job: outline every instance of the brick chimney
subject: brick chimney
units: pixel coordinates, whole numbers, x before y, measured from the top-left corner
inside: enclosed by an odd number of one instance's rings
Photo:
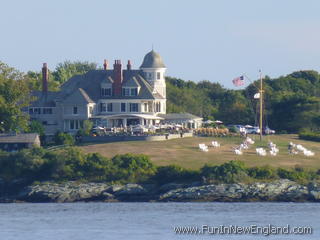
[[[127,70],[131,70],[132,68],[131,61],[129,59],[127,65]]]
[[[47,94],[48,90],[48,79],[49,75],[48,70],[47,63],[43,63],[42,72],[42,92],[45,94]]]
[[[121,60],[115,60],[115,62],[113,66],[114,67],[113,72],[113,77],[114,81],[113,85],[114,93],[115,96],[121,96],[122,90],[122,84],[123,78],[122,67]]]
[[[104,65],[103,63],[104,70],[107,70],[108,68],[108,62],[105,58],[104,60]]]

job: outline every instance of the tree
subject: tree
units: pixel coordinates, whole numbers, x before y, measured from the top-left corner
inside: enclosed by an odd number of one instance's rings
[[[81,62],[83,61],[73,61],[75,62],[67,61],[62,62],[64,63],[59,63],[55,69],[56,70],[52,73],[56,81],[57,81],[61,84],[63,83],[75,75],[78,75],[83,74],[91,70],[93,70],[97,69],[97,64],[95,63],[91,63],[87,61]]]
[[[4,63],[0,62],[0,132],[7,132],[12,131],[19,132],[27,129],[28,125],[28,115],[23,112],[21,109],[28,106],[32,98],[30,94],[30,90],[27,83],[26,79],[26,75],[10,67]]]
[[[30,89],[40,91],[42,90],[42,75],[41,71],[37,72],[32,71],[28,71],[26,75],[28,85]],[[55,79],[51,71],[49,71],[48,82],[48,90],[51,91],[58,91],[60,83]]]

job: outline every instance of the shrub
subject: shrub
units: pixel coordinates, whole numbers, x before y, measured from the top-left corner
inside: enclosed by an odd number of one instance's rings
[[[200,176],[199,171],[193,170],[188,170],[176,165],[170,165],[168,166],[162,166],[158,167],[156,172],[154,176],[153,175],[152,180],[159,184],[163,184],[173,182],[190,182],[200,180]]]
[[[299,183],[304,184],[311,180],[313,180],[317,178],[317,176],[316,172],[312,171],[307,171],[304,169],[300,167],[296,167],[295,169],[287,169],[279,168],[277,171],[279,177],[285,179],[287,179],[298,182]]]
[[[270,167],[271,166],[265,166],[263,167],[256,167],[248,168],[248,170],[247,171],[249,176],[256,179],[274,179],[278,177],[277,173],[275,169]]]
[[[142,182],[148,180],[150,176],[154,175],[156,168],[150,160],[148,156],[141,154],[125,154],[119,155],[114,156],[111,160],[114,168],[114,172],[111,176],[112,180],[119,180],[131,182]]]
[[[307,140],[316,141],[320,142],[320,133],[318,132],[313,132],[306,130],[301,130],[303,131],[299,132],[299,138],[302,139]]]
[[[215,181],[229,183],[234,183],[248,180],[248,177],[244,163],[239,161],[231,161],[218,166],[213,166],[205,165],[201,170],[201,175],[203,176],[210,181]]]
[[[74,145],[75,141],[72,135],[71,135],[67,133],[57,132],[54,137],[54,141],[56,145],[66,145],[70,146]]]

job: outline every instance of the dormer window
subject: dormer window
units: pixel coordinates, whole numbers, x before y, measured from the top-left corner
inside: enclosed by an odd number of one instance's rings
[[[122,88],[122,95],[125,96],[137,96],[138,94],[138,88],[134,87],[126,87]]]
[[[112,89],[110,88],[101,88],[101,96],[112,96]]]
[[[137,91],[138,93],[137,88],[131,88],[130,95],[133,96],[137,96]]]
[[[130,96],[130,88],[122,88],[122,95],[125,96]]]

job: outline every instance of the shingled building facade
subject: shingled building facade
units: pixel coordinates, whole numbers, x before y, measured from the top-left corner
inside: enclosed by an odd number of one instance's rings
[[[90,71],[85,74],[72,77],[62,85],[60,91],[56,92],[51,92],[47,90],[48,80],[48,69],[46,64],[43,65],[42,73],[43,75],[43,90],[33,93],[37,98],[28,109],[31,119],[38,120],[44,125],[47,135],[53,135],[57,130],[61,131],[73,133],[77,132],[83,125],[84,120],[92,120],[95,126],[100,126],[109,128],[114,127],[123,127],[140,124],[143,125],[154,125],[165,119],[166,115],[166,91],[165,74],[166,68],[160,55],[153,50],[145,55],[143,62],[139,69],[133,69],[130,61],[128,61],[125,70],[120,60],[115,60],[112,70],[108,68],[108,63],[105,59],[103,66],[103,70],[94,70]]]

